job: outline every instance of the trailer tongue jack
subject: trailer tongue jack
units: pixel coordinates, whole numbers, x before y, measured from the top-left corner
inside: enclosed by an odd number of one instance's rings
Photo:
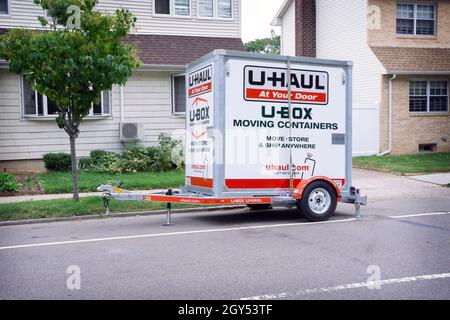
[[[166,207],[167,205],[166,218],[166,223],[162,226],[171,226],[175,225],[171,222],[171,218],[172,204],[171,202],[167,202]],[[173,191],[172,188],[169,188],[165,195],[169,196],[173,195]]]

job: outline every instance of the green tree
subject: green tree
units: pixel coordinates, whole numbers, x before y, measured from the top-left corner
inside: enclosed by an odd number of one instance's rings
[[[258,53],[269,54],[279,55],[280,53],[280,36],[276,35],[274,30],[272,30],[271,33],[271,37],[258,39],[245,43],[245,48],[246,46],[247,51],[252,52]]]
[[[57,125],[69,135],[71,155],[71,164],[73,180],[73,200],[79,200],[75,142],[79,134],[79,127],[83,118],[88,115],[94,103],[99,103],[102,91],[110,90],[114,84],[124,85],[134,69],[141,65],[133,46],[123,43],[122,39],[127,35],[137,20],[127,9],[119,9],[112,15],[93,10],[99,0],[34,0],[34,3],[41,6],[51,18],[50,24],[45,17],[38,17],[45,31],[34,31],[23,29],[14,29],[0,37],[0,57],[8,61],[10,71],[25,76],[39,94],[45,95],[56,105],[58,112]]]

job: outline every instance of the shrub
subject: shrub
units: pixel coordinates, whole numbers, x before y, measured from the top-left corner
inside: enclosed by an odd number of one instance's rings
[[[84,158],[80,159],[79,169],[96,171],[98,172],[119,173],[125,172],[130,173],[144,171],[167,171],[179,167],[183,167],[183,151],[181,141],[172,139],[168,134],[161,134],[159,137],[159,145],[154,147],[144,147],[139,140],[134,140],[126,144],[122,156],[110,151],[96,150],[91,151],[89,158]]]
[[[181,141],[172,139],[168,134],[162,133],[158,137],[159,145],[151,152],[154,152],[153,156],[153,160],[150,168],[154,171],[165,171],[173,169],[177,167],[177,163],[174,163],[179,159],[175,159],[174,154],[178,153],[181,145]]]
[[[78,168],[80,170],[88,170],[90,169],[92,165],[92,161],[90,157],[83,157],[79,159]]]
[[[0,174],[0,191],[5,192],[18,192],[20,189],[20,185],[17,181],[14,175],[13,175],[9,173],[3,172],[1,173]]]
[[[44,155],[43,160],[46,168],[51,171],[70,171],[71,169],[71,157],[69,154],[63,153],[49,153]]]
[[[133,141],[128,143],[125,147],[122,155],[121,162],[121,167],[124,172],[129,172],[148,171],[152,162],[152,159],[149,154],[148,149],[143,146],[137,139]]]
[[[94,150],[90,152],[90,157],[86,159],[83,159],[83,165],[86,170],[89,170],[101,172],[108,172],[117,173],[121,172],[119,155],[115,154],[117,153],[101,150]]]

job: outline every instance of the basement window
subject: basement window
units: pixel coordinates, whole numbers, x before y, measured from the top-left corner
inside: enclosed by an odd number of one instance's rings
[[[436,152],[437,146],[436,144],[419,144],[419,152],[423,153],[432,152]]]
[[[436,14],[435,5],[431,4],[427,4],[397,3],[397,34],[402,35],[435,35],[435,28],[436,22],[435,18]]]
[[[31,83],[22,76],[22,112],[25,117],[48,118],[53,118],[58,116],[58,110],[55,103],[52,102],[47,96],[39,94],[32,87]],[[111,91],[103,91],[101,95],[99,104],[94,104],[88,116],[111,116]]]
[[[0,0],[0,14],[9,14],[9,11],[8,0]]]

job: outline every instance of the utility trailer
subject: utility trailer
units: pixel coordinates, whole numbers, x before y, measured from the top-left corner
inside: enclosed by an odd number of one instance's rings
[[[167,203],[167,224],[170,224],[170,213],[171,203],[207,205],[246,205],[253,209],[267,209],[275,206],[296,207],[300,215],[310,221],[325,221],[334,214],[337,202],[354,203],[357,219],[360,214],[360,205],[367,205],[367,200],[352,183],[352,62],[299,57],[277,56],[221,50],[216,50],[187,65],[186,79],[185,185],[179,191],[170,189],[164,193],[137,194],[123,190],[120,186],[102,185],[97,189],[102,192],[107,215],[109,211],[109,199],[150,201]]]

